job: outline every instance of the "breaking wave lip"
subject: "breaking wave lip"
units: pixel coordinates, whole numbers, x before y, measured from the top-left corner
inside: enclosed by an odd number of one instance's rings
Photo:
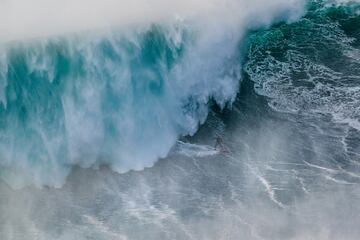
[[[263,0],[254,0],[250,2],[247,0],[198,0],[195,2],[191,0],[175,0],[170,2],[165,0],[135,0],[131,1],[121,0],[64,0],[60,2],[44,0],[32,0],[28,1],[18,0],[2,0],[0,3],[0,42],[10,41],[28,38],[44,37],[84,31],[91,31],[95,29],[111,29],[115,27],[127,28],[129,26],[136,24],[144,24],[157,22],[167,22],[175,16],[187,19],[205,25],[212,21],[212,25],[219,21],[225,22],[229,25],[236,24],[249,18],[253,14],[253,22],[263,23],[270,24],[274,16],[279,13],[284,14],[292,14],[291,18],[295,19],[301,10],[299,7],[305,0],[289,0],[291,1],[277,0],[270,3]]]
[[[238,45],[244,33],[249,29],[268,26],[277,21],[294,21],[303,13],[304,1],[291,1],[279,0],[271,2],[257,0],[250,3],[246,1],[228,1],[244,8],[240,14],[233,11],[221,18],[221,14],[209,16],[206,21],[196,22],[180,18],[166,23],[140,25],[129,30],[78,34],[25,41],[12,42],[1,46],[0,64],[0,177],[14,188],[20,188],[27,185],[62,187],[73,165],[95,167],[105,164],[110,166],[114,171],[121,173],[131,170],[140,170],[153,165],[158,158],[165,157],[180,136],[194,134],[207,117],[209,99],[214,100],[219,106],[224,107],[234,101],[239,87],[241,66]]]

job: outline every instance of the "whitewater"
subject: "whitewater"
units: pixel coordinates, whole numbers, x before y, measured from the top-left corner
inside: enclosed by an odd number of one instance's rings
[[[347,0],[200,0],[196,1],[132,0],[63,0],[0,0],[0,240],[89,240],[198,239],[301,240],[307,239],[332,240],[356,240],[360,238],[360,71],[360,2]]]
[[[62,186],[72,167],[77,165],[85,168],[106,165],[120,173],[152,166],[155,161],[166,156],[179,137],[194,134],[199,125],[206,120],[210,99],[222,107],[233,102],[239,89],[241,67],[239,63],[242,55],[237,50],[244,34],[251,29],[270,26],[274,22],[284,20],[290,22],[302,15],[304,2],[300,1],[280,1],[269,3],[254,1],[199,2],[195,5],[186,1],[177,3],[136,1],[130,3],[119,1],[62,2],[36,1],[26,4],[21,1],[3,2],[1,18],[0,37],[3,41],[0,60],[1,78],[1,136],[0,141],[1,177],[14,187],[21,187],[27,184],[57,186]]]

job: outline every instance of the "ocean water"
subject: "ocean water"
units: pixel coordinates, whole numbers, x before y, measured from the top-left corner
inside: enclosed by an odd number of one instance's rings
[[[112,17],[110,7],[98,10],[106,16],[100,23],[94,18],[73,16],[84,12],[72,7],[68,18],[59,24],[54,15],[45,25],[42,18],[20,18],[18,25],[9,17],[19,15],[19,1],[0,7],[0,11],[5,13],[0,29],[3,40],[0,45],[0,239],[57,239],[61,240],[86,239],[275,239],[360,239],[360,3],[356,1],[297,0],[253,1],[237,0],[201,2],[195,6],[187,2],[176,4],[176,11],[164,2],[154,0],[154,9],[141,17],[147,6],[139,0],[128,16]],[[33,6],[47,6],[40,0],[33,0]],[[88,5],[89,11],[98,4],[94,1]],[[114,1],[108,0],[107,6],[117,6]],[[51,23],[59,29],[50,31]],[[21,26],[35,26],[24,31]],[[104,23],[111,20],[111,27]]]

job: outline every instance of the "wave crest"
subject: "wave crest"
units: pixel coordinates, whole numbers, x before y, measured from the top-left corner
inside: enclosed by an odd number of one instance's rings
[[[179,136],[194,134],[201,123],[206,119],[208,112],[208,103],[211,98],[222,107],[234,100],[239,88],[240,74],[240,54],[238,44],[245,31],[252,28],[270,25],[274,20],[293,20],[301,14],[302,1],[286,1],[280,0],[273,3],[258,0],[251,4],[241,1],[248,10],[241,18],[212,18],[206,23],[178,20],[171,23],[137,27],[132,30],[90,33],[21,42],[9,43],[2,46],[0,62],[0,144],[0,176],[14,187],[21,187],[28,184],[39,186],[48,185],[58,187],[62,186],[72,166],[95,167],[105,164],[120,173],[130,170],[140,170],[153,164],[158,158],[165,157]]]

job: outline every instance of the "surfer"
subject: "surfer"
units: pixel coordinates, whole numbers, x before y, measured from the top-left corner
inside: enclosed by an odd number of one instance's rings
[[[224,154],[230,154],[230,153],[229,149],[225,146],[223,139],[218,135],[217,136],[215,139],[216,140],[214,148]]]

